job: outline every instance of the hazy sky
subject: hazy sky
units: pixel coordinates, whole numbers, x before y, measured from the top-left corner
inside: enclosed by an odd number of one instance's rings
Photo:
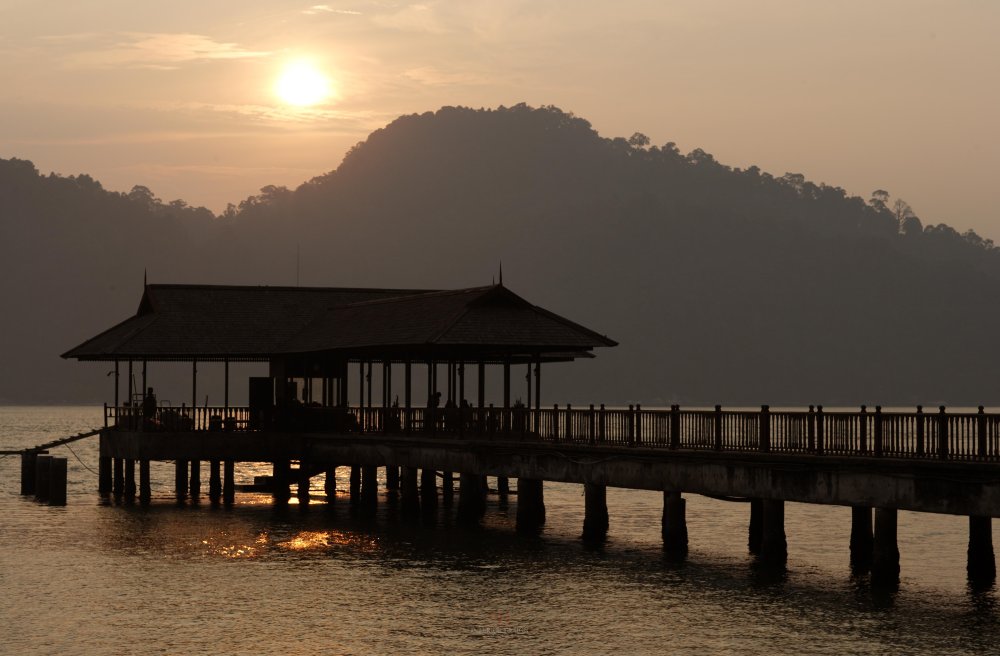
[[[269,184],[294,185],[336,167],[349,147],[400,114],[434,110],[441,106],[555,105],[589,120],[604,137],[644,132],[658,145],[673,140],[685,152],[699,146],[734,167],[756,164],[778,176],[791,170],[866,197],[879,187],[907,200],[926,222],[944,222],[1000,240],[1000,211],[994,198],[1000,157],[1000,0],[677,1],[617,2],[514,0],[400,3],[360,0],[315,4],[274,0],[173,0],[166,2],[123,0],[0,0],[0,157],[30,158],[44,172],[89,173],[116,191],[143,183],[165,200],[177,198],[218,211]],[[318,105],[302,108],[286,104],[273,89],[287,63],[306,59],[329,78],[334,94]]]

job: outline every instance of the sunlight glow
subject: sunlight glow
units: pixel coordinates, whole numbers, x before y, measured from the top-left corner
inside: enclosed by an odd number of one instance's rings
[[[274,89],[277,96],[284,102],[288,104],[302,107],[316,105],[330,98],[333,94],[333,89],[331,81],[324,73],[311,63],[307,61],[296,61],[286,65],[277,79]]]

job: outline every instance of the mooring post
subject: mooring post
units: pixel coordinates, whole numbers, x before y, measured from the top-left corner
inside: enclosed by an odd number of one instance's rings
[[[209,498],[211,503],[217,503],[220,501],[222,492],[221,469],[221,462],[218,460],[210,460],[209,470]]]
[[[50,482],[51,464],[52,456],[44,454],[39,454],[36,459],[35,488],[35,499],[41,502],[47,502],[50,491]]]
[[[784,527],[784,501],[780,499],[763,499],[762,504],[762,526],[761,545],[759,557],[762,562],[774,565],[784,565],[787,559],[787,545]]]
[[[609,526],[609,518],[606,500],[606,485],[595,483],[584,483],[585,511],[583,526],[583,539],[587,541],[602,541],[606,538]]]
[[[201,485],[200,473],[201,473],[201,460],[192,460],[190,466],[190,473],[189,488],[191,499],[197,499],[200,497]]]
[[[136,496],[135,463],[135,459],[125,459],[124,464],[124,497],[126,502],[130,503],[134,502]]]
[[[361,467],[361,506],[364,511],[373,514],[377,507],[378,497],[378,484],[377,480],[378,466],[366,465]]]
[[[124,493],[124,460],[121,458],[113,458],[113,494],[116,499],[120,500]]]
[[[761,553],[761,548],[763,532],[762,516],[763,516],[763,499],[754,498],[750,500],[750,513],[748,533],[748,549],[751,554],[758,555]]]
[[[457,521],[466,524],[473,524],[478,522],[485,512],[485,502],[480,475],[463,472],[460,477],[459,501],[457,515]]]
[[[178,501],[185,500],[187,493],[187,477],[188,469],[186,460],[177,460],[175,463],[175,496]],[[117,480],[115,486],[117,491]],[[117,467],[116,469],[116,479],[117,477]]]
[[[231,460],[226,460],[223,464],[223,500],[224,504],[229,505],[233,504],[235,500],[235,477],[234,472],[235,466],[235,462]]]
[[[385,472],[386,490],[394,492],[399,489],[399,466],[394,464],[390,465],[386,465]]]
[[[150,468],[150,461],[147,459],[139,459],[139,498],[140,504],[145,505],[149,504],[151,499]]]
[[[324,485],[324,491],[326,495],[328,503],[334,501],[336,496],[336,467],[329,467],[326,471]]]
[[[661,534],[665,552],[673,558],[682,559],[688,554],[688,536],[686,524],[686,502],[680,491],[674,491],[664,490],[663,495],[663,510],[661,522]]]
[[[545,524],[546,514],[544,502],[544,494],[543,483],[542,479],[518,478],[518,497],[516,519],[516,530],[520,532],[535,533]]]
[[[25,451],[21,453],[21,480],[20,495],[34,495],[35,490],[37,459],[38,453],[35,451]],[[110,462],[104,462],[110,459],[99,458],[99,490],[103,493],[110,491]],[[105,474],[108,480],[107,491],[101,489],[103,486]]]
[[[437,480],[436,470],[423,468],[420,474],[420,498],[422,510],[426,513],[432,513],[437,507],[438,502],[437,493]]]
[[[420,511],[420,502],[418,486],[418,470],[416,467],[404,466],[401,469],[400,489],[401,501],[400,510],[403,517],[410,518],[416,517]]]
[[[360,503],[361,485],[361,467],[358,465],[351,465],[349,480],[349,500],[352,505],[357,505]]]
[[[872,583],[880,585],[896,585],[899,581],[899,553],[897,543],[897,521],[898,511],[893,508],[875,508],[874,515],[873,554],[871,571]]]
[[[869,571],[872,563],[874,538],[873,533],[873,509],[869,506],[852,506],[852,519],[850,541],[850,563],[852,571],[859,574]]]
[[[442,505],[445,507],[450,507],[453,505],[454,493],[454,477],[453,472],[445,471],[442,474]]]
[[[988,516],[969,516],[969,538],[967,554],[967,572],[970,582],[978,584],[990,583],[996,579],[996,570],[995,559],[992,541],[992,518]]]
[[[50,486],[48,496],[48,504],[54,506],[66,506],[67,498],[67,459],[63,457],[53,457],[50,463]]]

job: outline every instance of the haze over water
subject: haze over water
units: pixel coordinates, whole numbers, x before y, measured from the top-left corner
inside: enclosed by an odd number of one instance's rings
[[[52,453],[69,457],[69,502],[65,508],[46,507],[19,496],[19,458],[0,458],[0,619],[4,628],[0,652],[9,653],[498,653],[502,654],[635,653],[843,654],[860,652],[926,654],[990,653],[1000,636],[996,590],[970,592],[965,583],[966,518],[900,512],[899,523],[902,581],[897,594],[872,592],[866,579],[852,579],[848,565],[849,509],[787,503],[788,569],[782,577],[759,572],[746,552],[748,506],[686,494],[691,553],[682,565],[665,560],[659,535],[661,494],[609,488],[610,536],[603,548],[587,548],[579,539],[584,511],[581,485],[546,483],[547,525],[538,539],[515,534],[516,496],[505,511],[491,495],[481,529],[456,527],[452,509],[439,509],[435,526],[403,522],[383,492],[375,519],[360,519],[349,510],[346,467],[339,469],[338,498],[332,508],[319,500],[307,508],[274,509],[268,495],[239,493],[233,509],[216,509],[206,502],[177,508],[172,497],[173,468],[169,464],[152,462],[153,502],[151,508],[100,506],[95,489],[96,439],[72,444],[79,460],[63,446]],[[0,449],[29,446],[100,424],[100,409],[92,407],[0,407]],[[267,465],[237,468],[237,482],[250,482],[254,473],[270,473]],[[322,498],[322,476],[313,480],[314,492]]]

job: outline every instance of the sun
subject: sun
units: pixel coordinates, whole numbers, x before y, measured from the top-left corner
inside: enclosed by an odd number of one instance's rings
[[[320,70],[311,63],[306,61],[297,61],[287,64],[276,81],[274,89],[277,96],[284,102],[292,105],[305,107],[315,105],[324,101],[333,95],[331,80]]]

